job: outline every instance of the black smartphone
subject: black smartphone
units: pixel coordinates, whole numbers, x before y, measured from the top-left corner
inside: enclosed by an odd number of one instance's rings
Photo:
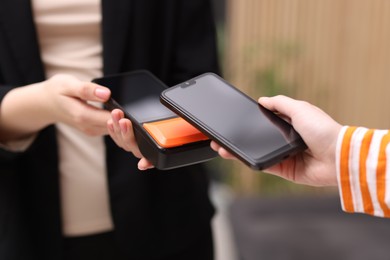
[[[271,111],[267,110],[256,101],[214,73],[206,73],[167,89],[161,93],[160,100],[163,104],[186,120],[210,138],[215,141],[247,165],[254,169],[259,170],[265,169],[281,161],[291,155],[307,148],[303,140],[291,125]]]
[[[162,105],[159,101],[159,94],[168,87],[154,75],[150,72],[146,70],[137,70],[118,74],[110,75],[100,78],[94,79],[93,82],[110,88],[112,95],[110,99],[104,104],[107,109],[111,110],[115,108],[119,108],[125,113],[125,117],[136,123],[140,123],[157,120],[163,118],[175,117],[177,115]]]

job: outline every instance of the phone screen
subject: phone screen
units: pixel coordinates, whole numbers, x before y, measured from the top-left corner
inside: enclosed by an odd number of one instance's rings
[[[161,97],[162,101],[173,110],[197,126],[213,139],[251,166],[257,169],[267,167],[279,161],[298,148],[302,148],[304,145],[300,137],[293,127],[282,119],[260,105],[254,100],[215,74],[207,73],[164,91]]]
[[[161,104],[159,100],[160,93],[167,88],[162,82],[149,72],[145,71],[134,71],[134,72],[97,79],[93,82],[109,87],[112,91],[113,100],[110,100],[111,103],[115,103],[118,107],[122,108],[131,118],[140,123],[157,120],[163,118],[174,117],[177,115]],[[121,103],[121,107],[117,105]]]

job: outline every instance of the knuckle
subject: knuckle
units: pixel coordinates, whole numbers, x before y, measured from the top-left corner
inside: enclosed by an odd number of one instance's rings
[[[87,117],[87,113],[85,113],[85,109],[76,109],[78,110],[73,110],[71,113],[72,121],[76,124],[82,126],[83,129],[86,129],[89,121],[89,118]]]
[[[307,107],[312,105],[308,102],[303,100],[298,100],[300,101],[297,101],[300,106],[303,107]]]
[[[79,93],[81,98],[86,99],[88,99],[90,95],[90,88],[88,84],[81,84],[80,88],[79,89]]]

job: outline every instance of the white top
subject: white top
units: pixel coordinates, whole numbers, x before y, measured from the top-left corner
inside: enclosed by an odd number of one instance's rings
[[[61,202],[63,221],[63,232],[65,236],[79,236],[108,231],[113,229],[113,223],[111,219],[108,193],[104,142],[102,137],[90,137],[75,129],[63,124],[56,124],[59,147]],[[56,74],[70,74],[84,81],[89,81],[93,78],[102,76],[102,53],[100,25],[101,21],[100,0],[32,0],[34,16],[39,38],[42,59],[45,67],[46,74],[48,78]]]

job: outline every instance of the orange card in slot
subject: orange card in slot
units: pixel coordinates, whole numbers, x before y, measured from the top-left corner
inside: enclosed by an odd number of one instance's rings
[[[164,148],[170,148],[180,146],[186,144],[209,139],[209,138],[183,119],[179,117],[158,121],[148,123],[144,123],[143,126],[147,131],[160,146]]]

